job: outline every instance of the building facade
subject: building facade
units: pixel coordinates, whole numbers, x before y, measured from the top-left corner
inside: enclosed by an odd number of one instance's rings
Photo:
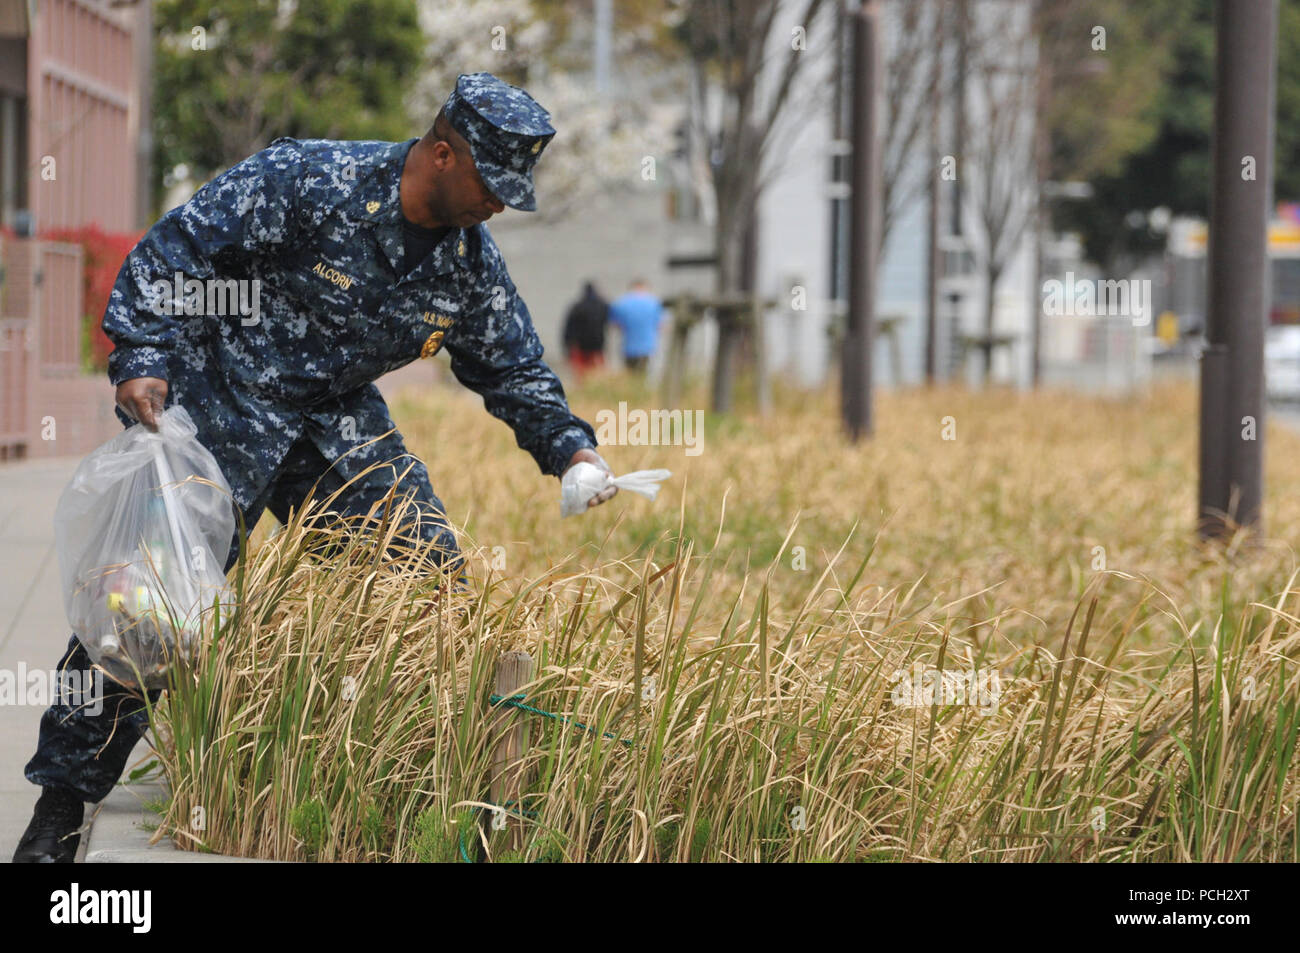
[[[83,372],[83,265],[80,246],[43,239],[49,231],[94,225],[107,232],[130,232],[141,226],[147,189],[149,4],[110,3],[105,0],[0,0],[0,311],[0,459],[85,453],[117,429],[107,379]]]

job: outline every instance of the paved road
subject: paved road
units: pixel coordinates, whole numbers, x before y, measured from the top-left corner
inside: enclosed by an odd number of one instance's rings
[[[1291,402],[1286,404],[1270,404],[1268,411],[1269,418],[1275,420],[1296,431],[1300,431],[1300,403]]]

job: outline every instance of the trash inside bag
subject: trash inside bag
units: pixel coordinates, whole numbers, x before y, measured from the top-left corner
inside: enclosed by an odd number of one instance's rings
[[[158,433],[136,423],[91,453],[79,466],[56,506],[55,527],[66,613],[72,628],[92,660],[125,685],[166,688],[168,666],[178,650],[192,654],[215,618],[217,606],[224,616],[234,601],[223,570],[236,526],[230,488],[213,456],[197,439],[195,426],[183,407],[175,406],[158,415]]]
[[[618,477],[584,460],[567,469],[562,479],[561,517],[566,517],[580,514],[586,510],[592,498],[611,485],[642,495],[653,501],[656,497],[662,481],[671,476],[671,471],[664,469],[640,470]]]

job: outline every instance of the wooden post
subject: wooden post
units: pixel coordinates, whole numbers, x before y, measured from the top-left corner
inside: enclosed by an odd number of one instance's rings
[[[503,816],[494,811],[488,818],[489,828],[499,831],[503,822],[508,831],[507,850],[520,850],[523,845],[523,825],[517,814],[526,808],[521,802],[523,783],[523,761],[527,752],[530,724],[528,714],[500,703],[496,708],[489,728],[490,736],[496,738],[493,751],[489,801],[505,812]],[[503,699],[509,699],[531,680],[533,671],[533,658],[525,651],[510,651],[502,655],[497,668],[495,693]]]
[[[671,408],[676,406],[681,394],[686,356],[686,344],[690,329],[696,323],[698,316],[694,302],[689,294],[682,294],[665,303],[673,312],[672,334],[662,380],[662,402],[664,407]]]

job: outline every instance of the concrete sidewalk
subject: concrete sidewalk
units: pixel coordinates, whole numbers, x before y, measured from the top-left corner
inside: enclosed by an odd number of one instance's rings
[[[73,457],[8,463],[0,467],[0,669],[17,675],[20,665],[29,670],[50,670],[58,664],[69,635],[60,589],[53,531],[53,516],[57,499],[80,459]],[[29,819],[39,791],[24,779],[22,769],[35,750],[39,722],[44,705],[4,704],[0,706],[0,862],[8,862]]]
[[[54,507],[81,458],[57,458],[0,465],[0,611],[0,669],[16,678],[21,666],[29,672],[52,670],[60,659],[70,633],[62,602],[53,527]],[[100,806],[89,805],[77,860],[87,862],[227,862],[240,859],[179,851],[167,841],[149,846],[150,835],[140,823],[153,817],[141,804],[163,792],[157,781],[116,788]],[[40,717],[46,705],[0,704],[0,864],[10,861],[40,791],[23,777],[23,769],[36,747]],[[128,771],[151,757],[148,743],[141,739],[128,763]]]
[[[89,863],[265,863],[265,861],[207,853],[180,850],[167,837],[151,844],[159,818],[145,804],[165,797],[165,788],[158,781],[141,781],[128,785],[120,785],[97,807],[89,835],[83,837],[78,861]],[[135,754],[142,754],[147,748],[138,747]]]

